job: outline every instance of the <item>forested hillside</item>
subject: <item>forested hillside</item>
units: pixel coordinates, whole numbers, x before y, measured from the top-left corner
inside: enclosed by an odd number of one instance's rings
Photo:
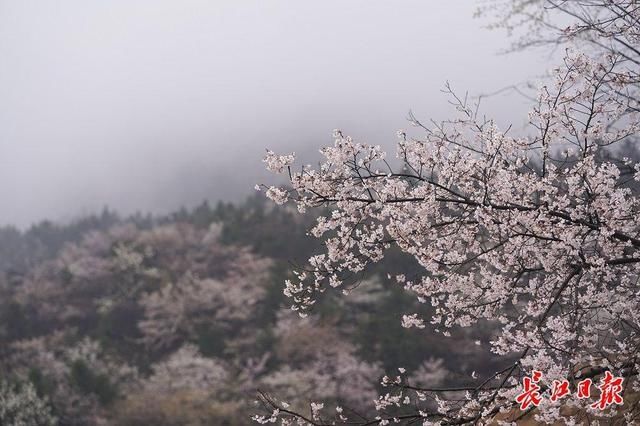
[[[1,272],[0,279],[0,370],[3,382],[0,396],[17,402],[0,415],[4,420],[30,416],[42,424],[83,425],[87,424],[154,425],[248,424],[257,407],[257,392],[267,392],[305,408],[310,401],[325,401],[354,411],[372,406],[383,374],[403,368],[416,372],[412,380],[423,386],[439,386],[462,380],[473,382],[476,375],[493,369],[487,346],[491,327],[481,336],[430,337],[401,327],[401,312],[407,309],[425,310],[388,278],[415,268],[410,259],[397,253],[359,280],[368,284],[354,287],[346,298],[328,293],[305,320],[298,319],[283,295],[283,283],[291,269],[291,262],[302,261],[319,248],[305,233],[314,216],[302,216],[286,207],[273,207],[254,196],[241,205],[221,204],[211,208],[208,204],[162,217],[139,216],[124,218],[108,211],[67,224],[41,223],[23,232],[9,227],[0,231]]]

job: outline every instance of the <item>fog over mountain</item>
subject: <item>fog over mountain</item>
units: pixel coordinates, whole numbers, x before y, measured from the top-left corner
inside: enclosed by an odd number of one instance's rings
[[[447,79],[461,92],[486,93],[541,75],[550,63],[545,55],[520,54],[496,55],[510,43],[503,32],[485,30],[486,20],[474,19],[475,1],[324,1],[320,2],[212,0],[0,1],[0,163],[0,224],[28,225],[42,219],[67,220],[108,205],[123,213],[138,211],[164,212],[207,199],[239,200],[251,192],[255,181],[270,181],[260,162],[265,147],[312,156],[317,146],[332,143],[331,132],[337,126],[358,139],[393,146],[396,129],[407,127],[406,116],[410,108],[421,118],[443,118],[452,112],[440,90]],[[504,124],[522,125],[526,118],[527,100],[506,93],[486,100],[483,109]]]

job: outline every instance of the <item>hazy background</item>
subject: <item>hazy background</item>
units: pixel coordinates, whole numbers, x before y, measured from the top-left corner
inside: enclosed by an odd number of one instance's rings
[[[503,32],[484,30],[487,21],[472,18],[478,3],[471,0],[371,1],[318,1],[160,0],[58,1],[0,0],[0,200],[0,223],[25,226],[43,218],[66,220],[101,209],[105,204],[123,213],[138,211],[164,212],[207,199],[239,200],[251,192],[255,181],[269,181],[260,162],[265,147],[308,154],[331,142],[331,129],[339,127],[356,138],[392,146],[397,129],[407,127],[406,114],[412,108],[419,118],[442,118],[451,112],[440,90],[447,79],[462,92],[485,93],[543,74],[549,64],[546,57],[529,53],[497,57],[496,53],[509,44]],[[512,95],[499,95],[484,102],[485,109],[502,122],[522,126],[528,106],[525,99]]]

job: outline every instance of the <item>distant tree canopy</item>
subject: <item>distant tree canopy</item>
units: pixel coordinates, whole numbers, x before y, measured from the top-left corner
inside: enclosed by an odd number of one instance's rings
[[[467,372],[489,372],[494,364],[491,356],[462,333],[453,348],[400,326],[401,312],[409,306],[423,310],[413,299],[382,278],[378,270],[362,277],[366,282],[347,299],[328,299],[302,324],[289,309],[281,287],[282,280],[292,278],[288,261],[307,258],[319,245],[304,231],[317,216],[301,216],[291,209],[274,207],[257,195],[240,204],[219,203],[213,206],[206,203],[165,216],[138,216],[123,218],[109,211],[65,225],[46,222],[24,231],[6,228],[0,234],[0,246],[10,254],[14,249],[24,250],[25,256],[4,257],[0,278],[0,376],[11,383],[7,391],[15,392],[22,386],[32,386],[43,409],[60,425],[115,424],[130,425],[171,425],[250,424],[250,415],[259,411],[254,401],[257,390],[286,396],[294,406],[303,409],[310,399],[366,410],[371,406],[384,371],[404,367],[414,369],[421,383],[446,384],[451,379],[444,373],[457,365]],[[417,267],[411,258],[398,252],[381,269],[391,271]],[[353,393],[349,387],[356,382],[363,392]],[[489,327],[484,338],[490,339]]]

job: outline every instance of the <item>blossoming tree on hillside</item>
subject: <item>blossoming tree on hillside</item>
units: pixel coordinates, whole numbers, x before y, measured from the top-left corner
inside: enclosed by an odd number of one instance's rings
[[[404,372],[382,379],[387,390],[376,400],[376,414],[346,414],[342,407],[332,408],[313,403],[308,413],[294,411],[274,397],[263,395],[262,402],[269,412],[257,421],[310,424],[386,424],[390,422],[423,422],[427,424],[469,424],[496,419],[515,421],[529,413],[514,410],[522,379],[534,370],[542,371],[541,394],[555,381],[569,381],[571,386],[588,377],[596,383],[608,371],[625,378],[625,393],[637,392],[640,387],[632,378],[638,373],[640,345],[640,194],[634,181],[640,181],[640,162],[616,155],[623,144],[635,143],[640,124],[638,113],[640,6],[635,2],[573,2],[557,2],[578,8],[590,3],[592,14],[588,27],[582,19],[564,29],[563,36],[587,41],[604,49],[568,49],[552,78],[541,87],[530,117],[529,136],[516,137],[478,114],[478,108],[448,90],[458,114],[454,119],[428,126],[414,119],[413,124],[425,132],[421,139],[400,131],[396,154],[403,166],[394,169],[380,147],[358,143],[336,129],[334,145],[320,150],[325,160],[319,167],[293,168],[294,156],[268,152],[265,161],[270,172],[289,173],[291,188],[269,187],[266,195],[279,204],[292,200],[300,210],[330,206],[330,212],[320,218],[310,233],[322,239],[327,250],[310,258],[308,267],[294,272],[297,279],[286,282],[285,292],[303,317],[323,292],[336,288],[347,293],[362,272],[394,246],[415,258],[422,268],[418,275],[393,277],[422,302],[433,305],[435,314],[428,319],[408,311],[402,319],[403,326],[422,328],[430,321],[446,336],[453,327],[467,327],[484,320],[500,324],[499,332],[491,343],[491,350],[505,359],[504,368],[489,377],[479,377],[473,385],[446,389],[415,386]],[[637,418],[636,405],[612,407],[605,414],[590,406],[594,401],[573,399],[551,402],[547,397],[534,413],[538,421],[582,422],[587,418],[621,416],[630,424]]]

